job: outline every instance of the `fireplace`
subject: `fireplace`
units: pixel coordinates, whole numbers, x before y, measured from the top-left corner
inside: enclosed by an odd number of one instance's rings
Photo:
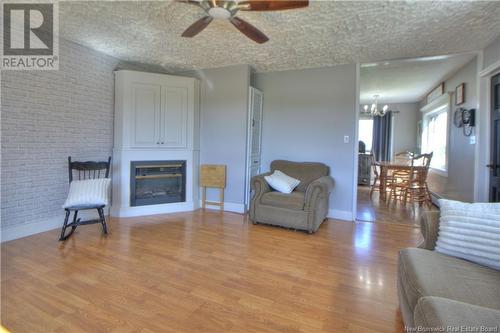
[[[130,198],[130,206],[139,206],[161,204],[180,202],[185,202],[186,190],[186,161],[131,161]]]

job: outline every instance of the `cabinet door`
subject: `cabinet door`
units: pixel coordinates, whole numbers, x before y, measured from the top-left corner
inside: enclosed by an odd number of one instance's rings
[[[142,147],[153,146],[157,147],[159,145],[160,137],[160,117],[161,95],[161,85],[150,84],[134,83],[132,86],[132,142],[131,141],[132,146]]]
[[[188,97],[188,89],[184,87],[178,87],[168,86],[164,88],[162,118],[161,145],[168,148],[185,148],[187,147]]]

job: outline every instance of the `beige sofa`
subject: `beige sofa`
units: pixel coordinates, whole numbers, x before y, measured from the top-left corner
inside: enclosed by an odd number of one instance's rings
[[[271,172],[253,177],[251,181],[251,186],[253,193],[251,201],[249,214],[251,220],[255,223],[262,223],[275,225],[307,231],[311,233],[315,232],[326,218],[329,207],[329,196],[334,184],[333,180],[329,175],[329,168],[326,164],[307,162],[301,163],[282,160],[276,160],[271,163]],[[271,189],[264,178],[276,170],[279,170],[290,176],[300,180],[298,187],[290,194],[286,194],[275,191]]]
[[[439,221],[439,212],[425,213],[421,220],[421,225],[424,242],[417,248],[409,248],[401,250],[399,254],[398,271],[398,292],[401,312],[406,327],[417,328],[424,332],[476,332],[473,330],[464,330],[460,331],[461,327],[484,328],[493,327],[489,332],[500,332],[500,271],[433,251],[437,240]],[[479,330],[478,332],[488,332]]]

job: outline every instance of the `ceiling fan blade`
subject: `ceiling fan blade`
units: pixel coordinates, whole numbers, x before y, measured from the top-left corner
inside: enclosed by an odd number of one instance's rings
[[[242,1],[238,3],[239,10],[250,11],[273,11],[282,10],[303,8],[309,5],[309,0],[250,0],[248,1]]]
[[[261,44],[269,40],[269,38],[263,33],[255,27],[249,23],[237,17],[231,17],[230,21],[237,29],[249,38],[260,44]]]
[[[203,29],[205,29],[208,25],[213,19],[211,16],[205,16],[194,23],[190,26],[182,33],[182,37],[193,37],[200,33]]]

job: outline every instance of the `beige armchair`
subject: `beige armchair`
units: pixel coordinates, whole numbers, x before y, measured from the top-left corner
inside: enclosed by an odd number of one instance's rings
[[[271,172],[253,177],[251,181],[251,186],[253,194],[251,201],[249,214],[251,219],[254,224],[259,223],[269,224],[307,231],[311,233],[315,232],[326,218],[329,207],[329,196],[334,184],[333,180],[329,175],[329,168],[326,164],[307,162],[302,163],[280,160],[276,160],[271,163]],[[276,170],[279,170],[290,176],[300,180],[298,187],[291,194],[285,194],[272,190],[263,177],[270,174]]]

